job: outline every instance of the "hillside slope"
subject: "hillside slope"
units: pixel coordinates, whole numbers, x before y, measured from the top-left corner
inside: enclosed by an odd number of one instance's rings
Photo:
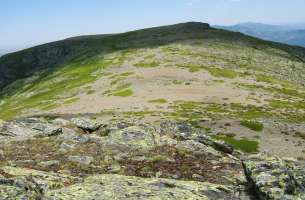
[[[305,193],[305,80],[305,48],[264,41],[238,33],[212,28],[207,24],[193,22],[163,27],[159,27],[118,34],[77,37],[43,45],[0,57],[0,198],[11,200],[20,199],[120,199],[178,199],[221,200],[225,199],[254,200],[305,199]]]
[[[119,34],[76,37],[43,45],[0,57],[0,85],[1,89],[0,118],[6,120],[21,116],[42,115],[72,115],[85,114],[109,120],[121,119],[126,117],[146,121],[154,121],[162,119],[184,120],[209,131],[211,135],[235,144],[235,146],[247,152],[265,151],[288,156],[303,156],[305,128],[305,106],[304,102],[305,92],[305,49],[261,40],[238,33],[212,28],[207,24],[194,22],[162,27],[158,27]]]

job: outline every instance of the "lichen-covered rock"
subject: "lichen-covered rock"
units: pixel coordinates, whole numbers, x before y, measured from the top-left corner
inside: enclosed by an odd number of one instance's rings
[[[206,135],[202,134],[198,134],[196,138],[193,138],[196,140],[202,143],[213,147],[217,150],[222,152],[232,154],[234,150],[232,146],[225,142],[224,141],[212,139],[212,138]]]
[[[183,141],[178,143],[176,146],[177,149],[182,150],[188,151],[195,155],[204,155],[216,157],[222,157],[221,153],[217,151],[211,147],[205,145],[196,141],[190,140],[186,140],[188,141]]]
[[[58,135],[62,133],[62,128],[49,124],[45,123],[34,123],[31,127],[32,129],[40,132],[39,135],[40,136],[53,136]]]
[[[76,162],[83,165],[87,165],[91,164],[94,160],[94,158],[90,156],[70,156],[67,158],[71,161]]]
[[[202,130],[197,129],[191,126],[191,124],[183,122],[162,121],[160,124],[161,130],[161,134],[169,135],[173,135],[175,139],[182,141],[188,140],[192,140],[197,141],[208,146],[211,146],[216,149],[222,152],[231,154],[232,152],[233,154],[233,147],[225,142],[213,139],[205,134]]]
[[[59,188],[70,184],[80,180],[77,178],[66,175],[57,173],[45,172],[32,169],[24,168],[12,167],[10,166],[0,167],[1,172],[7,176],[8,177],[14,179],[23,178],[27,179],[27,177],[29,177],[36,182],[39,186],[41,188],[44,190],[51,189]]]
[[[173,135],[175,139],[180,140],[186,140],[190,139],[194,137],[194,129],[191,125],[191,124],[184,122],[178,122],[166,121],[162,121],[160,124],[161,134],[166,135]]]
[[[34,137],[45,137],[58,135],[62,133],[62,128],[54,125],[42,120],[34,118],[22,118],[24,119],[20,119],[9,122],[5,122],[0,125],[0,138],[5,139],[16,139],[14,140],[26,139]]]
[[[242,195],[246,196],[245,185],[238,184],[237,179],[242,172],[242,167],[239,159],[229,154],[232,150],[230,146],[226,144],[207,136],[202,130],[192,127],[189,123],[177,122],[146,123],[140,122],[114,121],[100,125],[97,130],[93,131],[96,127],[91,129],[83,128],[86,132],[81,131],[73,124],[34,118],[16,120],[11,122],[5,122],[3,126],[9,127],[16,135],[12,134],[11,138],[27,136],[30,140],[10,141],[4,142],[0,152],[0,165],[17,167],[0,167],[0,194],[8,199],[112,199],[225,199],[239,199]],[[301,170],[293,171],[295,179],[299,181],[304,180]],[[62,134],[48,134],[57,128],[62,128]],[[85,181],[73,177],[89,177]],[[37,138],[42,135],[51,137]],[[72,174],[72,176],[63,174]]]
[[[89,199],[102,200],[115,199],[119,200],[136,199],[145,199],[149,200],[162,199],[178,199],[207,200],[211,199],[215,200],[234,199],[231,189],[225,186],[207,183],[190,181],[180,181],[169,179],[145,178],[133,177],[117,175],[108,175],[98,175],[87,178],[83,183],[76,184],[68,187],[49,191],[45,194],[45,199],[50,200],[77,200],[82,200]]]
[[[33,188],[33,184],[24,180],[16,180],[6,179],[0,176],[0,199],[3,200],[15,200],[24,199],[26,200],[37,199],[41,198],[41,195],[39,191],[35,191],[35,188]]]
[[[102,124],[98,122],[98,121],[87,118],[81,117],[83,118],[73,118],[72,117],[71,122],[74,124],[79,128],[84,130],[87,131],[92,132],[98,130],[98,129],[101,125]]]
[[[31,169],[12,167],[7,166],[0,168],[0,199],[10,200],[23,199],[30,199],[28,200],[37,199],[42,199],[44,193],[48,190],[58,189],[68,185],[76,183],[80,179],[66,175],[53,173],[39,171]]]
[[[262,154],[252,156],[243,161],[243,164],[246,176],[253,185],[260,199],[277,200],[290,199],[297,200],[301,200],[305,199],[305,188],[304,163],[296,161],[286,161],[277,157],[274,157]]]
[[[111,132],[108,137],[104,138],[103,142],[107,147],[111,148],[112,146],[116,148],[117,147],[119,148],[132,150],[139,149],[143,150],[146,149],[150,149],[156,146],[159,140],[160,136],[154,129],[151,129],[150,131],[149,127],[143,126],[129,126],[129,127],[121,129],[122,130],[116,130]]]
[[[135,124],[134,122],[126,121],[121,121],[117,122],[110,122],[106,124],[101,125],[101,126],[96,132],[96,134],[103,137],[103,136],[107,136],[111,133],[131,126],[134,126]]]

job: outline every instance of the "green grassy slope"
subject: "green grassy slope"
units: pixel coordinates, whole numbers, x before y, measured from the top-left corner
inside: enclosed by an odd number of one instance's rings
[[[119,34],[76,37],[65,40],[47,44],[7,55],[0,58],[0,86],[1,90],[0,109],[0,118],[7,119],[20,115],[25,110],[51,110],[63,102],[72,102],[77,100],[76,95],[81,88],[101,78],[109,76],[107,70],[112,67],[120,66],[127,60],[136,55],[144,49],[161,48],[164,55],[171,55],[179,58],[192,59],[193,62],[180,67],[187,67],[191,71],[205,70],[217,77],[235,78],[241,75],[248,75],[237,71],[247,71],[250,75],[254,74],[258,81],[269,83],[279,83],[284,87],[274,88],[259,88],[273,92],[277,90],[292,97],[303,98],[304,93],[297,91],[304,86],[305,70],[304,66],[305,54],[305,49],[261,40],[241,34],[211,28],[206,24],[193,22],[169,26],[146,29]],[[163,60],[156,62],[139,63],[136,67],[143,66],[155,67],[166,62]],[[123,90],[128,92],[128,96],[132,95],[132,91],[127,87]],[[251,89],[251,85],[237,85],[241,87]],[[122,90],[118,90],[113,94],[121,94]],[[284,106],[275,101],[274,105]],[[174,67],[178,63],[168,63]]]

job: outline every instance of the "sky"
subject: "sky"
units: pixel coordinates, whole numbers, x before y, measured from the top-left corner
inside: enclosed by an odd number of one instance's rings
[[[215,25],[228,25],[246,22],[258,22],[270,24],[280,24],[301,23],[305,22],[305,0],[0,0],[0,54],[4,51],[12,51],[35,45],[79,35],[110,33],[115,33],[149,27],[179,23],[181,22],[194,21],[206,22]]]

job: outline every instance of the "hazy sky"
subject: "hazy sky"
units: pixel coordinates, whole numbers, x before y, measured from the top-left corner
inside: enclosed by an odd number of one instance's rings
[[[232,24],[249,21],[276,24],[281,24],[305,22],[305,0],[0,0],[0,51],[3,49],[12,49],[24,47],[56,40],[78,35],[120,32],[141,28],[190,21],[199,21],[222,25]]]

